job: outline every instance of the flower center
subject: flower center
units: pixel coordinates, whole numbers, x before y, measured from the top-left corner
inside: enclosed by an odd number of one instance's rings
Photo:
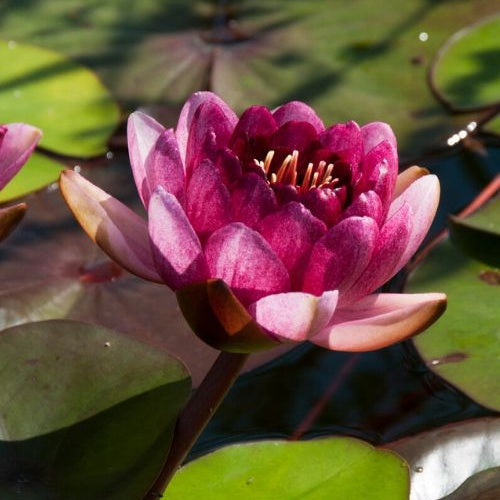
[[[291,154],[287,155],[280,166],[275,172],[271,172],[271,164],[275,154],[275,150],[270,150],[263,161],[254,160],[255,165],[261,168],[265,174],[267,180],[270,185],[281,183],[295,186],[299,192],[305,192],[312,189],[319,188],[333,188],[339,181],[338,177],[333,177],[334,164],[321,161],[315,166],[311,161],[308,165],[303,175],[299,177],[297,169],[299,153],[296,149]]]

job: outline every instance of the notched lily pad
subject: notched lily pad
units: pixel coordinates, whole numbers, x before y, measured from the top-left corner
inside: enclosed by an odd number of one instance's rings
[[[412,341],[430,369],[464,392],[477,402],[488,408],[500,411],[500,394],[497,387],[500,376],[500,347],[498,340],[500,333],[500,286],[492,286],[491,280],[484,277],[498,272],[487,265],[467,257],[447,239],[434,248],[410,277],[406,288],[406,292],[422,292],[426,290],[438,290],[448,295],[448,309],[440,320]]]
[[[0,100],[1,118],[4,123],[13,122],[24,122],[32,124],[42,129],[44,134],[40,144],[44,147],[57,153],[73,156],[86,157],[102,154],[106,151],[106,143],[118,123],[120,116],[119,108],[108,91],[93,72],[78,63],[59,53],[39,47],[5,40],[0,40]]]
[[[480,21],[455,33],[442,47],[438,53],[431,69],[435,87],[442,100],[452,108],[464,111],[472,109],[488,107],[500,103],[500,86],[498,68],[498,61],[500,57],[500,39],[498,35],[500,31],[500,16],[496,15]]]
[[[494,267],[500,268],[500,195],[497,195],[479,210],[466,219],[450,216],[450,235],[453,242],[456,245],[467,254],[476,259],[486,263]]]
[[[369,500],[407,500],[409,487],[407,466],[397,455],[376,449],[364,442],[351,438],[337,437],[300,442],[267,441],[232,445],[218,450],[187,464],[175,476],[164,494],[166,500],[186,500],[203,498],[207,500],[226,498],[251,499],[268,499],[277,498],[281,500],[331,498],[341,498],[345,500],[357,500],[361,498]]]
[[[160,468],[171,439],[177,416],[187,400],[190,389],[189,375],[181,363],[167,354],[105,328],[72,321],[45,321],[15,326],[0,333],[0,377],[2,388],[0,399],[0,496],[4,498],[23,497],[85,500],[91,498],[141,498]],[[127,490],[127,497],[118,495]]]

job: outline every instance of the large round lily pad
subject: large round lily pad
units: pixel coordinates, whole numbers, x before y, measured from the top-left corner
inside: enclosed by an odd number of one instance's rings
[[[72,156],[87,157],[101,154],[106,151],[106,143],[119,121],[120,111],[109,92],[93,72],[62,54],[36,46],[3,40],[0,43],[0,119],[3,123],[14,122],[26,122],[41,128],[44,134],[40,144],[51,151]],[[35,13],[28,16],[36,18]]]
[[[0,498],[30,498],[60,500],[71,498],[75,500],[141,498],[158,472],[169,446],[177,416],[186,401],[190,388],[189,374],[181,363],[167,354],[107,329],[73,321],[48,321],[17,326],[0,332],[0,380],[2,387],[0,398]]]
[[[496,15],[481,21],[457,32],[446,42],[440,50],[434,64],[434,83],[444,100],[454,108],[467,109],[484,107],[500,103],[500,85],[498,69],[498,62],[500,58],[500,16]]]
[[[209,88],[218,93],[239,111],[252,104],[263,104],[273,107],[292,99],[306,100],[314,106],[326,123],[355,119],[361,123],[374,120],[385,120],[393,125],[404,156],[413,158],[421,152],[436,145],[446,147],[446,140],[475,117],[451,117],[430,94],[426,81],[427,67],[435,52],[455,32],[497,11],[497,5],[489,0],[477,0],[473,2],[444,2],[383,0],[286,2],[261,0],[180,3],[176,0],[161,2],[146,0],[132,4],[125,0],[110,0],[104,4],[97,0],[89,0],[83,7],[80,0],[32,2],[20,3],[14,0],[8,0],[1,12],[3,35],[44,45],[78,58],[95,69],[124,105],[129,108],[152,105],[167,106],[180,105],[192,91]]]
[[[341,437],[300,442],[268,441],[233,445],[218,450],[188,464],[175,475],[164,495],[165,500],[193,500],[197,499],[216,500],[223,498],[237,498],[243,500],[265,500],[320,499],[337,498],[345,500],[388,500],[407,500],[409,487],[408,470],[403,460],[391,453],[375,449],[371,445],[355,439]]]
[[[448,309],[441,319],[413,340],[417,349],[426,362],[429,368],[457,387],[479,403],[491,409],[500,410],[500,394],[498,390],[498,381],[500,377],[500,347],[498,340],[500,333],[500,275],[498,270],[468,257],[450,243],[448,239],[434,248],[412,275],[406,288],[407,292],[420,292],[432,290],[444,292],[448,295]]]

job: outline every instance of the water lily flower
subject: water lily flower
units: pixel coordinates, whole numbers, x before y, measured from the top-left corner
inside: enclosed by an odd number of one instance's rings
[[[41,130],[23,123],[10,123],[12,124],[0,125],[0,191],[10,181],[29,158],[41,137]],[[0,209],[0,240],[4,239],[22,218],[26,209],[26,205],[23,203]]]
[[[441,293],[413,294],[384,294],[375,291],[399,271],[419,247],[434,217],[439,197],[439,180],[422,168],[412,167],[399,175],[396,139],[388,124],[377,122],[359,127],[354,121],[326,128],[313,110],[302,102],[291,102],[272,111],[262,106],[249,107],[239,119],[226,103],[211,92],[197,92],[184,104],[175,130],[166,128],[142,112],[133,112],[128,121],[129,154],[137,189],[149,216],[147,221],[72,170],[61,174],[61,192],[80,223],[105,252],[128,270],[148,280],[166,283],[175,292],[188,323],[204,341],[222,350],[251,351],[286,341],[299,342],[307,340],[330,349],[352,351],[373,350],[400,341],[428,327],[444,310],[447,298]]]

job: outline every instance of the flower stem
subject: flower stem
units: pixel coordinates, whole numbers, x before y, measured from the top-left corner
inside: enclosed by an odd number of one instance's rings
[[[153,485],[143,500],[150,500],[162,498],[165,490],[169,482],[182,463],[229,390],[235,381],[249,355],[247,354],[221,352],[198,388],[189,401],[179,417],[170,449],[162,469]]]

